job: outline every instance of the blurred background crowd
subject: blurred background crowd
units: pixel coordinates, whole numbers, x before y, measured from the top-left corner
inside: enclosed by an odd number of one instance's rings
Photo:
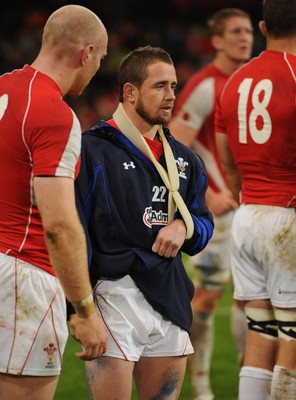
[[[0,74],[15,68],[22,67],[25,63],[30,64],[36,56],[39,49],[43,26],[50,13],[63,5],[75,3],[88,7],[100,17],[107,28],[109,36],[108,55],[103,61],[101,68],[80,98],[66,98],[67,102],[72,106],[78,115],[84,130],[95,123],[100,119],[109,119],[117,105],[117,69],[121,58],[134,48],[146,45],[161,46],[170,53],[175,63],[178,79],[178,91],[197,69],[211,61],[213,54],[207,27],[207,19],[218,9],[226,7],[237,7],[246,11],[250,14],[254,24],[255,40],[253,55],[259,54],[264,48],[264,40],[258,30],[258,23],[262,16],[261,8],[263,0],[127,0],[109,0],[71,1],[56,0],[28,1],[12,1],[1,5],[0,22]]]

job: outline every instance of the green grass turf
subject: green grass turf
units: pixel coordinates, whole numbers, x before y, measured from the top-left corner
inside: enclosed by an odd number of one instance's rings
[[[212,362],[211,375],[212,387],[217,400],[237,400],[238,375],[239,368],[235,349],[230,332],[230,315],[231,293],[231,289],[229,286],[223,298],[215,318],[215,344]],[[88,394],[85,375],[84,364],[74,356],[74,353],[80,349],[79,344],[70,337],[67,344],[64,356],[63,370],[59,382],[56,394],[53,400],[88,400]],[[179,400],[191,400],[191,389],[188,375],[186,374]],[[132,400],[138,400],[135,390],[133,393]]]

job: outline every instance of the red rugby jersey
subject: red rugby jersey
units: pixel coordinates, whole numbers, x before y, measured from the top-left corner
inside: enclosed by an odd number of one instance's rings
[[[234,73],[225,86],[217,106],[216,119],[216,131],[228,135],[231,149],[242,178],[242,203],[263,204],[290,207],[296,207],[296,137],[294,132],[296,125],[296,57],[288,53],[266,50],[235,73]]]
[[[32,192],[33,176],[54,176],[74,178],[78,163],[81,141],[81,129],[78,119],[62,98],[61,91],[53,80],[47,76],[27,65],[22,69],[5,74],[0,77],[0,224],[0,252],[17,257],[45,270],[54,275],[53,269],[50,263],[44,237],[40,214],[34,203],[34,196]]]
[[[229,77],[223,73],[212,63],[203,68],[195,73],[187,83],[177,98],[174,113],[176,120],[181,124],[190,128],[195,129],[198,133],[194,142],[192,148],[197,154],[201,156],[206,166],[209,185],[214,191],[219,192],[225,188],[226,182],[222,170],[216,146],[214,126],[214,111],[216,98],[219,97],[224,86]]]

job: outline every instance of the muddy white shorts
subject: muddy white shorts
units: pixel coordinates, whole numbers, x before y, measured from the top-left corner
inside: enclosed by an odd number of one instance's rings
[[[231,249],[231,229],[232,221],[235,213],[234,209],[221,216],[214,216],[214,230],[213,235],[209,242],[203,251],[192,257],[191,256],[190,262],[194,269],[194,276],[193,278],[195,286],[201,286],[211,290],[224,290],[226,283],[228,283],[231,276],[231,262],[230,257]]]
[[[232,271],[235,288],[234,298],[241,300],[262,299],[270,299],[274,306],[286,308],[296,307],[296,214],[294,208],[258,205],[241,205],[235,215],[232,227]]]
[[[68,333],[66,318],[66,310],[64,293],[58,279],[44,271],[21,260],[0,253],[0,357],[0,372],[10,374],[40,376],[51,376],[60,375],[62,355],[67,341]]]
[[[156,311],[151,307],[135,284],[131,277],[129,275],[117,280],[101,280],[97,282],[94,290],[98,312],[102,319],[108,332],[108,348],[104,356],[114,357],[136,362],[141,357],[159,357],[180,356],[190,354],[194,352],[188,333],[169,321],[165,319]]]

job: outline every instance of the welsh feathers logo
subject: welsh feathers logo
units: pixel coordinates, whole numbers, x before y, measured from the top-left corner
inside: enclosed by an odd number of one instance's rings
[[[43,349],[44,353],[45,351],[48,359],[47,365],[44,367],[49,368],[54,368],[53,358],[55,353],[57,350],[53,343],[49,343],[49,345]]]
[[[180,177],[184,179],[187,179],[187,177],[185,173],[186,169],[187,166],[189,165],[188,162],[184,161],[185,160],[181,157],[180,157],[176,160],[175,160],[177,165],[178,171],[179,178]]]

